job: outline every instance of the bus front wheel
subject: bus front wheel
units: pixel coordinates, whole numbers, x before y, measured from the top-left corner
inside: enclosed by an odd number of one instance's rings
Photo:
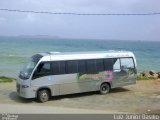
[[[49,91],[45,89],[38,91],[38,96],[37,97],[40,102],[45,102],[49,100]]]
[[[105,94],[109,93],[110,89],[110,88],[109,84],[105,83],[103,83],[100,87],[100,92],[101,94]]]

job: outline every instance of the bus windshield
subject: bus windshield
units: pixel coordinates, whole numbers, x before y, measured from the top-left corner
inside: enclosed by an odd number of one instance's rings
[[[31,75],[33,70],[38,62],[42,57],[41,55],[37,54],[33,56],[32,56],[30,61],[29,59],[29,61],[23,68],[20,72],[19,77],[24,80],[29,79],[29,78]]]
[[[31,60],[23,67],[23,68],[20,72],[19,77],[22,79],[29,79],[30,76],[37,63]]]

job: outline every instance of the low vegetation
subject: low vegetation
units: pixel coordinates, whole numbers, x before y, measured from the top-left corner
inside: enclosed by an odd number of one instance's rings
[[[5,82],[12,82],[17,79],[15,79],[15,78],[3,76],[0,76],[0,83]]]
[[[137,75],[137,80],[156,80],[156,78],[152,77],[141,76]]]
[[[147,71],[141,72],[137,74],[137,80],[153,80],[160,79],[160,72],[156,72],[152,70],[151,71]]]

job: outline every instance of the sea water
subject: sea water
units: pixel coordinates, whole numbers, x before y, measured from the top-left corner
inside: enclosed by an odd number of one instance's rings
[[[160,42],[158,41],[145,41],[115,40],[106,40],[78,39],[64,39],[60,38],[40,37],[26,37],[22,36],[20,37],[0,37],[0,76],[9,76],[14,77],[18,76],[18,73],[25,63],[31,56],[37,53],[53,51],[54,52],[65,52],[86,51],[96,51],[117,50],[123,50],[132,51],[135,55],[137,60],[138,66],[138,71],[151,70],[153,70],[160,71]]]

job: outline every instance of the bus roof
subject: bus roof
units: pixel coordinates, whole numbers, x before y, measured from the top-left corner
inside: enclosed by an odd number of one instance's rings
[[[54,52],[38,53],[43,56],[40,61],[49,61],[64,60],[76,60],[81,59],[79,60],[86,59],[94,59],[109,58],[125,57],[134,57],[134,54],[132,52],[128,51],[116,51],[111,50],[107,51],[93,51],[89,52],[91,51],[87,52]]]

